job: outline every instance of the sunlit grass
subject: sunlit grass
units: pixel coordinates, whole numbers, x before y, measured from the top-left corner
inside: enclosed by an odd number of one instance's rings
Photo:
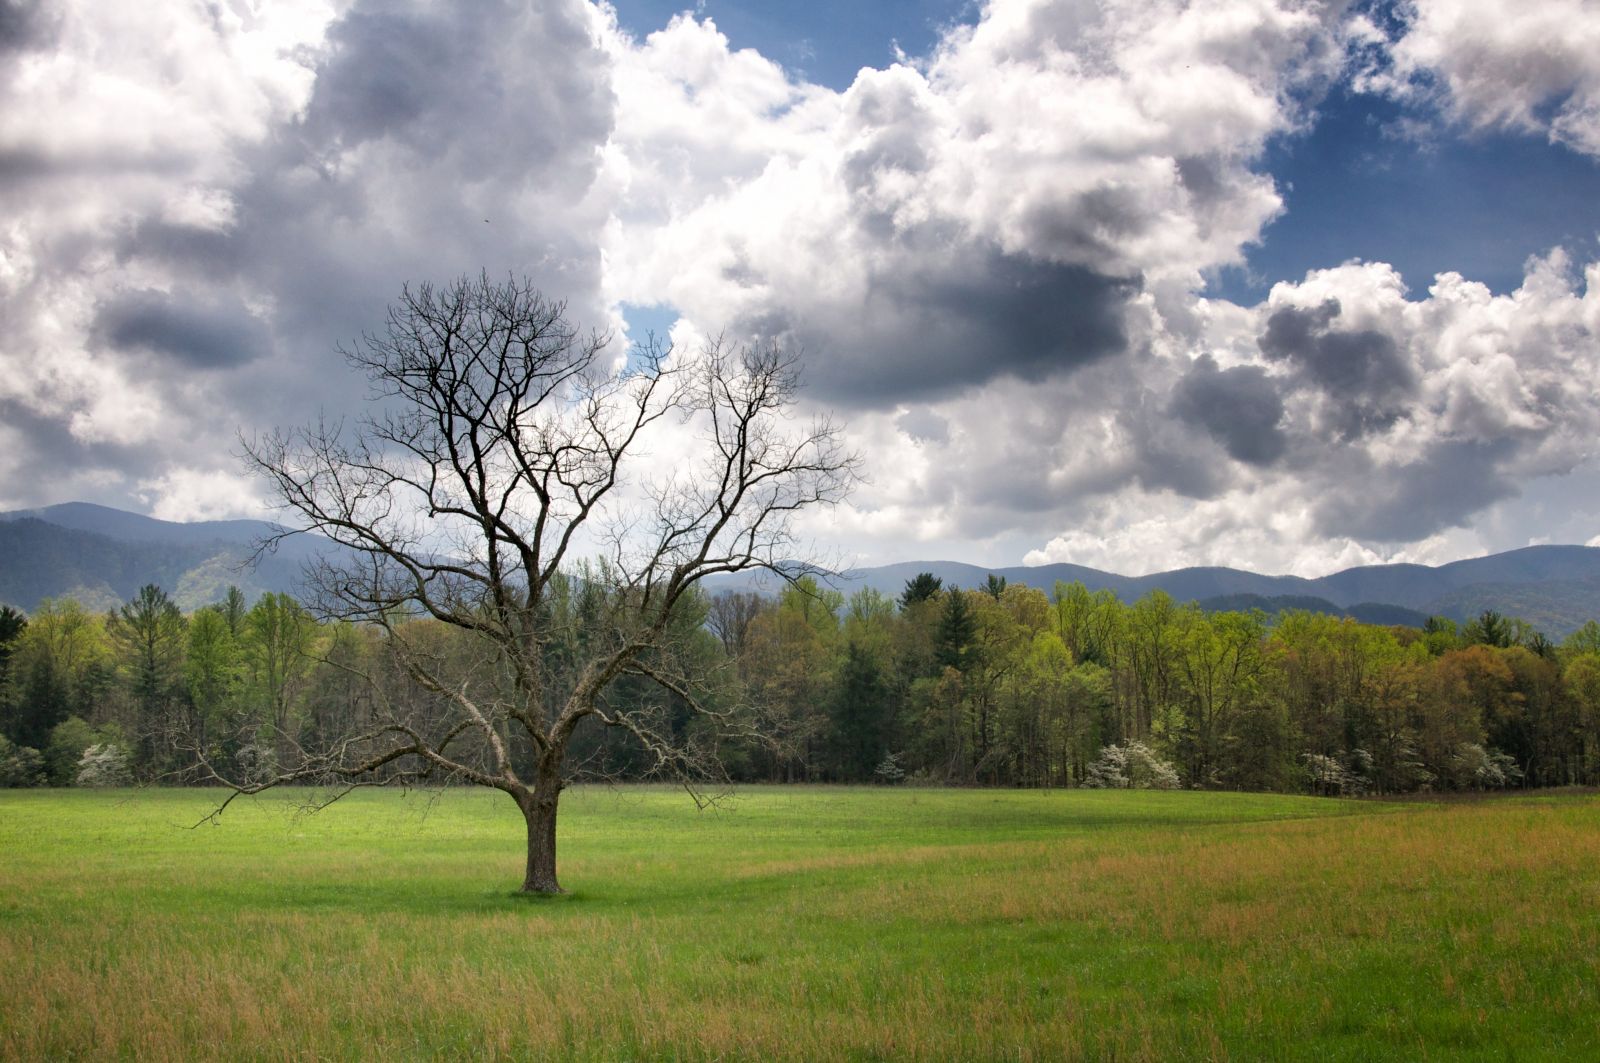
[[[562,806],[562,899],[519,897],[523,825],[509,799],[483,791],[450,792],[437,800],[361,791],[317,816],[297,816],[292,794],[236,802],[218,826],[186,829],[209,808],[204,792],[7,792],[0,795],[0,1057],[319,1058],[438,1056],[492,1058],[1577,1058],[1592,1051],[1600,1005],[1600,799],[1587,795],[1397,806],[1274,796],[1180,793],[747,789],[725,810],[699,813],[681,792],[632,788],[569,791]]]

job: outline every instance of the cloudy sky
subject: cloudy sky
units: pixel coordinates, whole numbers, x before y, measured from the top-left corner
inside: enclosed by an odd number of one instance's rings
[[[834,412],[867,462],[868,484],[813,532],[862,562],[949,558],[995,565],[1065,560],[1131,573],[1208,563],[1311,575],[1378,560],[1444,561],[1539,542],[1600,542],[1600,4],[1590,0],[1426,0],[1396,4],[1243,0],[821,0],[817,2],[500,0],[0,0],[0,510],[86,499],[180,520],[263,514],[262,490],[237,465],[237,435],[357,408],[363,391],[333,350],[375,324],[404,281],[523,273],[623,346],[651,329],[687,345],[706,335],[778,340],[804,352],[810,404]]]

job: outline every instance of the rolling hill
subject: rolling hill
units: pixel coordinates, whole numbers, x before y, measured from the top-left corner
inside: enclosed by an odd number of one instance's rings
[[[1293,607],[1346,615],[1372,623],[1418,624],[1434,613],[1465,621],[1488,608],[1526,619],[1555,639],[1565,636],[1590,618],[1600,618],[1600,547],[1536,546],[1437,566],[1384,565],[1353,568],[1316,579],[1265,575],[1224,567],[1197,567],[1132,577],[1072,564],[987,568],[956,562],[912,561],[846,571],[833,578],[834,585],[847,594],[868,586],[894,598],[917,573],[931,572],[948,586],[977,587],[992,574],[1051,593],[1057,582],[1081,582],[1091,590],[1108,589],[1127,602],[1160,588],[1179,601],[1198,601],[1207,609],[1260,608],[1271,615]],[[308,534],[290,537],[274,552],[252,561],[256,544],[279,529],[274,524],[245,520],[174,523],[87,503],[70,503],[38,509],[0,513],[0,601],[30,611],[46,597],[73,596],[92,608],[109,608],[133,595],[142,584],[153,582],[168,590],[185,610],[219,600],[231,583],[239,585],[252,598],[266,591],[298,592],[303,565],[331,547],[329,541]],[[771,589],[748,578],[718,580],[710,589]]]

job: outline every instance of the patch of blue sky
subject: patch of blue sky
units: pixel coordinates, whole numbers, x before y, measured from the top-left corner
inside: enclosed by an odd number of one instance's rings
[[[930,54],[945,27],[958,22],[974,23],[979,11],[975,0],[812,0],[808,3],[705,0],[612,0],[621,26],[639,39],[665,26],[675,14],[687,11],[699,18],[711,18],[735,50],[750,47],[783,66],[792,76],[840,91],[849,87],[862,67],[885,68],[895,61],[897,48],[907,56],[920,57]]]
[[[665,349],[670,342],[671,329],[680,317],[677,309],[668,304],[636,304],[624,302],[620,307],[625,323],[630,365],[635,364],[635,353],[641,345],[646,345],[653,339],[658,348]]]
[[[1389,99],[1350,92],[1340,87],[1323,100],[1311,130],[1271,143],[1258,168],[1273,176],[1285,201],[1285,211],[1263,231],[1261,243],[1249,249],[1246,268],[1221,270],[1206,293],[1246,304],[1261,300],[1277,280],[1300,281],[1309,270],[1333,267],[1351,259],[1388,262],[1402,274],[1412,299],[1424,298],[1435,274],[1453,270],[1502,294],[1520,286],[1528,258],[1561,246],[1580,264],[1595,259],[1600,228],[1600,163],[1547,140],[1540,134],[1465,131],[1438,126],[1404,122],[1407,115]]]

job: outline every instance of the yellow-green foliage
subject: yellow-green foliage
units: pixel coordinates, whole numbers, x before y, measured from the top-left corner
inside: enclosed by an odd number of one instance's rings
[[[208,795],[195,791],[0,793],[0,1058],[659,1058],[1166,1059],[1579,1058],[1592,1053],[1600,996],[1600,799],[1587,795],[1395,806],[1275,796],[1193,793],[746,789],[728,810],[700,813],[680,792],[576,789],[562,803],[563,899],[518,897],[523,823],[509,801],[489,791],[450,792],[436,801],[387,791],[361,791],[314,818],[295,815],[293,794],[236,802],[216,828],[184,829],[208,809]]]

